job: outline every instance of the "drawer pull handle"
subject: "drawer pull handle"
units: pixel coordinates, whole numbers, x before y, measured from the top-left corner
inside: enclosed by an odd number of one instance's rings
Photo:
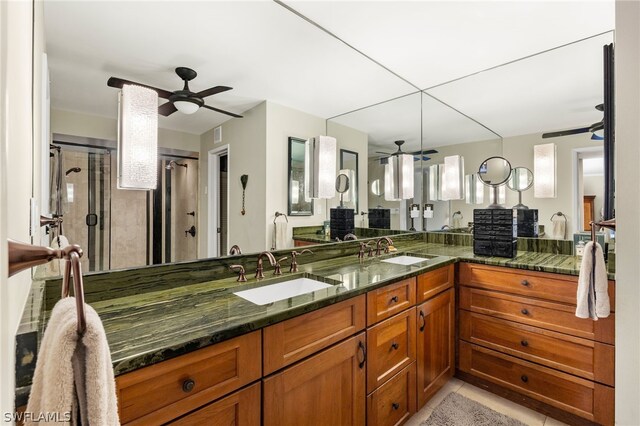
[[[391,348],[395,350],[397,350],[399,348],[399,344],[397,342],[393,342],[391,345]]]
[[[521,380],[525,383],[529,382],[528,381],[528,377],[526,375],[522,375],[521,378]]]
[[[521,283],[522,286],[529,287],[530,283],[529,284],[528,280],[524,279],[526,280],[522,280]]]
[[[524,307],[521,311],[522,314],[525,315],[529,315],[529,311],[525,308]]]
[[[421,319],[421,324],[419,328],[420,331],[423,332],[425,328],[426,324],[426,322],[425,315],[423,311],[420,311],[419,315],[420,321]]]
[[[195,381],[191,379],[188,379],[184,381],[182,385],[182,389],[185,393],[189,393],[190,392],[194,389],[195,385]]]
[[[522,346],[527,347],[528,345],[528,341],[526,340],[522,340],[521,343]]]
[[[392,403],[392,406],[393,410],[398,410],[399,408],[400,407],[398,403]]]
[[[359,361],[359,367],[361,370],[364,366],[366,362],[366,350],[365,345],[361,342],[363,341],[359,341],[358,344],[358,348],[362,353],[362,359],[363,360]]]
[[[390,301],[393,303],[397,303],[399,299],[397,295],[396,295],[392,297]]]

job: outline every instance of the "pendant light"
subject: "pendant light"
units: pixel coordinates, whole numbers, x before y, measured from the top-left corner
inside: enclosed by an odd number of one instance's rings
[[[385,166],[385,199],[391,201],[413,198],[414,192],[414,160],[412,155],[406,154],[395,154],[389,157],[388,162]]]
[[[556,198],[556,147],[555,143],[550,143],[534,146],[534,198]]]
[[[464,159],[461,155],[445,156],[444,159],[444,176],[442,190],[442,200],[460,200],[464,198]]]
[[[311,138],[305,142],[305,175],[306,191],[310,199],[328,198],[333,198],[335,194],[336,164],[337,154],[337,142],[336,138],[328,136],[320,136]]]

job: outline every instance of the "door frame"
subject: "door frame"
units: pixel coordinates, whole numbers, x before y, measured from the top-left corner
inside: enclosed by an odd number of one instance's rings
[[[227,155],[227,163],[229,166],[230,152],[230,145],[226,144],[208,151],[208,174],[207,178],[208,186],[207,196],[208,210],[207,243],[207,257],[218,257],[224,254],[219,253],[220,240],[220,234],[216,233],[220,219],[218,212],[219,208],[219,183],[220,156]],[[227,179],[227,194],[229,194],[229,179]],[[229,203],[227,203],[227,218],[229,218]]]

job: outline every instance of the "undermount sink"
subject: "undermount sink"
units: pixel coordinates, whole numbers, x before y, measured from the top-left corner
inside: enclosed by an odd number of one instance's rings
[[[332,287],[332,285],[311,278],[301,277],[273,284],[236,292],[234,294],[250,302],[260,306],[297,296]]]
[[[423,262],[430,260],[430,257],[421,257],[406,255],[401,255],[393,257],[386,259],[380,261],[383,262],[407,266]]]

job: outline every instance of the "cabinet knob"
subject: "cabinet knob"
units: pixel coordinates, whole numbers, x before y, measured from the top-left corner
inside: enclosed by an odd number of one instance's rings
[[[185,393],[189,393],[190,392],[194,389],[195,385],[195,381],[191,379],[188,379],[184,381],[182,385],[182,389]]]
[[[529,280],[524,279],[526,280],[522,280],[521,283],[522,286],[528,287],[531,284],[527,281]]]
[[[399,299],[397,295],[393,296],[390,300],[392,301],[390,302],[397,303]]]
[[[526,375],[522,375],[521,378],[521,380],[525,383],[529,382],[528,381],[528,377]]]
[[[525,308],[524,307],[521,311],[522,314],[525,315],[529,315],[529,311]]]
[[[528,345],[528,341],[526,340],[522,340],[521,343],[522,346],[527,347]]]
[[[399,408],[400,407],[398,403],[392,403],[392,406],[393,410],[398,410]]]
[[[399,348],[399,344],[397,342],[393,342],[391,346],[393,348],[391,349],[397,350]]]

